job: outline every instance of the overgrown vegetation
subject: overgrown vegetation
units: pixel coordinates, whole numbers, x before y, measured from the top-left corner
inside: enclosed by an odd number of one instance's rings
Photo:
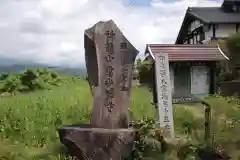
[[[66,159],[63,153],[64,152],[59,141],[57,130],[59,126],[64,124],[89,123],[92,105],[92,99],[87,81],[82,78],[73,78],[69,77],[59,86],[52,86],[52,90],[35,88],[31,92],[22,94],[12,95],[9,97],[0,96],[0,159],[11,160],[38,160],[42,159],[47,160],[58,160]],[[239,147],[240,139],[238,135],[240,134],[240,105],[239,100],[231,98],[226,98],[218,96],[211,96],[206,99],[211,105],[213,109],[212,116],[212,137],[210,142],[206,145],[204,139],[204,110],[202,105],[174,105],[174,121],[177,140],[173,142],[163,141],[164,132],[158,127],[159,125],[156,120],[156,108],[150,104],[151,100],[151,95],[147,89],[140,87],[138,88],[133,88],[131,105],[129,112],[132,120],[134,121],[133,126],[141,130],[140,131],[136,140],[137,143],[134,149],[134,159],[141,159],[147,158],[158,159],[177,159],[184,160],[199,156],[202,148],[210,147],[221,154],[225,152],[234,160],[240,158]],[[42,79],[49,79],[44,81],[50,84],[54,79],[49,71],[47,76],[41,77],[40,71],[36,71],[38,76]],[[21,83],[24,78],[27,74],[33,82],[36,79],[30,73],[26,72],[18,74],[18,79]],[[27,82],[23,85],[30,86],[36,83]],[[8,75],[6,79],[17,75]],[[42,76],[47,74],[45,72]]]
[[[211,105],[213,110],[212,115],[211,136],[209,141],[204,140],[204,107],[199,105],[191,106],[176,105],[174,108],[174,118],[175,130],[178,138],[174,141],[167,142],[164,138],[166,134],[163,129],[159,128],[159,125],[155,119],[146,117],[135,122],[134,126],[139,129],[139,133],[137,137],[136,146],[133,154],[135,159],[180,159],[178,160],[195,159],[211,159],[229,159],[229,158],[238,160],[240,157],[239,145],[240,141],[238,134],[240,134],[240,109],[239,100],[232,98],[226,98],[219,96],[213,96],[205,98]]]
[[[145,85],[151,88],[152,83],[151,83],[153,80],[153,71],[154,73],[153,65],[153,61],[149,60],[145,61],[140,60],[142,59],[138,59],[136,60],[135,69],[137,70],[138,76],[136,76],[139,81],[141,85]]]
[[[28,69],[21,73],[17,73],[8,75],[9,74],[4,74],[0,76],[0,80],[2,81],[1,92],[6,92],[13,93],[18,92],[35,91],[33,90],[48,88],[53,85],[58,85],[60,80],[59,76],[54,72],[50,70],[46,69]]]
[[[229,61],[228,61],[226,66],[224,66],[226,70],[224,71],[226,72],[222,72],[219,77],[221,81],[228,81],[235,80],[239,80],[240,76],[239,70],[240,64],[240,32],[229,37],[228,38],[227,40],[221,40],[220,39],[219,44],[222,50],[229,58]]]

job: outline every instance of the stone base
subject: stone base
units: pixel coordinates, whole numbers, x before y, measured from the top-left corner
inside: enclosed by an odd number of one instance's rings
[[[76,125],[62,126],[59,130],[60,141],[68,148],[70,155],[74,156],[80,160],[89,160],[87,159],[94,160],[121,160],[122,156],[126,156],[130,155],[133,148],[135,136],[136,135],[135,130],[130,128],[128,129],[113,129],[95,128],[91,128],[91,125],[84,124],[82,125]]]

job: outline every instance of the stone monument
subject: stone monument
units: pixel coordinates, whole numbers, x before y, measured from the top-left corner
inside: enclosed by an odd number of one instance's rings
[[[133,146],[133,142],[135,137],[135,130],[128,127],[128,110],[130,98],[133,65],[138,52],[130,42],[126,38],[113,21],[110,20],[105,22],[100,21],[93,26],[85,31],[84,37],[85,57],[89,84],[93,98],[93,107],[91,120],[91,124],[73,125],[62,126],[59,130],[60,139],[63,144],[68,148],[70,153],[80,159],[103,160],[121,160],[122,155],[130,153]]]

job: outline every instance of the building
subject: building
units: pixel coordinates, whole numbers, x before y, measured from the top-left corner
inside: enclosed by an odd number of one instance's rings
[[[146,57],[148,57],[147,60],[153,60],[153,66],[155,66],[155,55],[163,53],[167,53],[169,58],[170,78],[172,90],[172,95],[173,103],[190,102],[194,101],[194,97],[202,96],[208,94],[212,94],[216,92],[216,82],[217,62],[228,59],[221,51],[217,45],[207,45],[203,44],[199,45],[188,45],[180,44],[182,45],[170,44],[147,44],[145,52]],[[156,76],[160,76],[153,71],[153,95],[154,103],[158,102],[157,101],[156,96]]]
[[[178,35],[175,44],[198,44],[214,42],[215,40],[228,38],[228,36],[237,33],[235,32],[240,32],[240,0],[224,0],[221,7],[189,7],[187,10],[183,21]]]

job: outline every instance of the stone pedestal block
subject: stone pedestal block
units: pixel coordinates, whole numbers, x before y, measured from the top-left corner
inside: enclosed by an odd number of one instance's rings
[[[135,130],[130,128],[125,129],[113,129],[95,128],[91,128],[91,125],[85,125],[74,125],[64,126],[59,129],[59,134],[61,142],[68,148],[70,154],[76,157],[80,160],[121,160],[122,156],[126,156],[130,155],[133,148],[135,136]]]

